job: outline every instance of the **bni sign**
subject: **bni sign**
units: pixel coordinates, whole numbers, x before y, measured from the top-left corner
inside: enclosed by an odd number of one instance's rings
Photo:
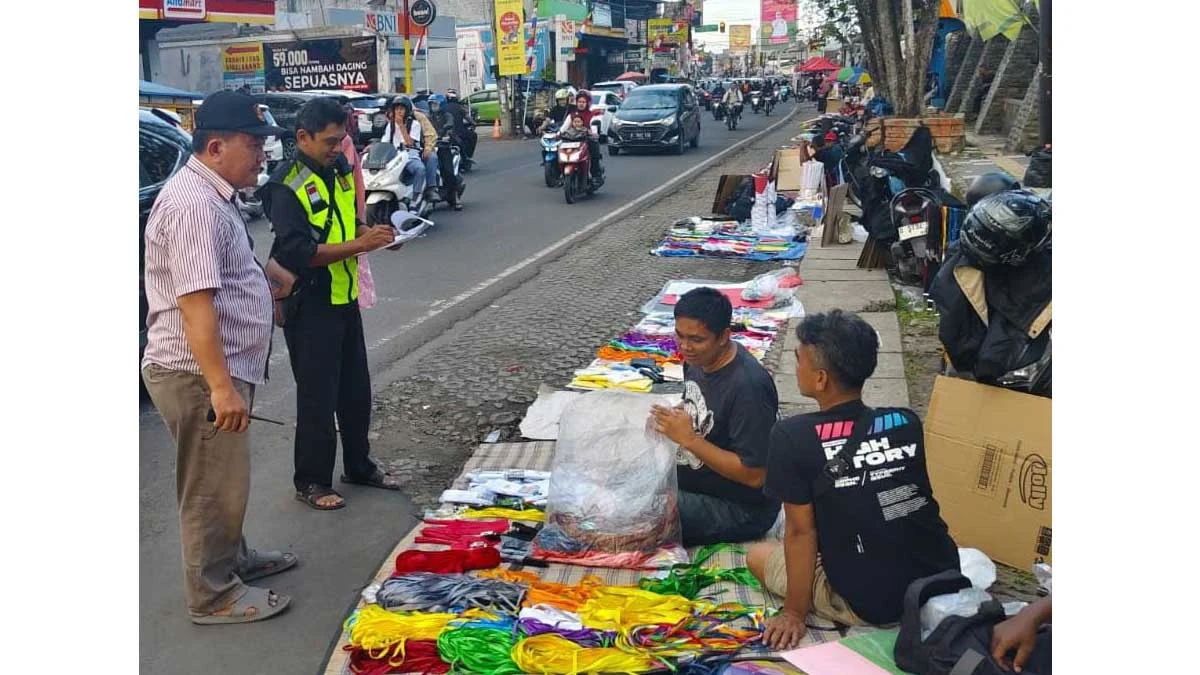
[[[388,13],[367,11],[365,14],[365,25],[368,30],[372,30],[382,35],[398,35],[399,31],[399,27],[398,14],[394,12]]]
[[[206,16],[205,0],[163,0],[163,18],[168,19],[203,20]]]

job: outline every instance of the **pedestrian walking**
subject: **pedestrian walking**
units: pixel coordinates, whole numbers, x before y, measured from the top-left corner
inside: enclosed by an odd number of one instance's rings
[[[296,122],[297,156],[276,168],[263,192],[264,208],[276,234],[271,253],[273,260],[297,276],[297,291],[283,303],[284,332],[297,389],[297,420],[294,450],[296,498],[317,510],[341,509],[345,504],[343,497],[331,488],[339,429],[343,453],[343,482],[397,490],[399,483],[370,460],[368,433],[372,399],[364,334],[358,300],[358,255],[392,244],[395,232],[391,225],[365,226],[359,218],[353,173],[341,150],[346,131],[346,113],[333,98],[316,98],[305,103],[298,112]]]
[[[289,569],[298,562],[294,554],[250,549],[242,533],[250,486],[249,416],[256,386],[264,383],[272,333],[272,298],[266,275],[254,257],[245,223],[236,202],[236,190],[255,186],[264,159],[264,138],[285,132],[266,123],[253,96],[225,90],[208,97],[196,112],[192,157],[164,186],[151,211],[145,232],[145,288],[148,305],[148,342],[142,363],[145,386],[177,446],[177,492],[186,602],[194,624],[241,623],[270,618],[287,608],[290,597],[244,583]]]

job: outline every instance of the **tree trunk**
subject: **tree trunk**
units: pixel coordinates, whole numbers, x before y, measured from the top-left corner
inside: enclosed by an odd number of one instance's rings
[[[926,72],[937,27],[939,0],[854,0],[866,53],[869,72],[877,89],[890,101],[899,116],[914,117],[920,115],[925,91]]]

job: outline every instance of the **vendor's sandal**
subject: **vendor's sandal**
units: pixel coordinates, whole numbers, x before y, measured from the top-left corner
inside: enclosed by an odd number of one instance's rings
[[[353,479],[346,475],[341,475],[341,481],[345,483],[373,487],[390,490],[399,490],[401,485],[388,473],[376,469],[372,475],[365,479]],[[389,483],[388,479],[392,479]]]
[[[265,588],[255,587],[248,587],[247,592],[235,602],[216,613],[205,615],[191,615],[191,621],[196,624],[205,625],[248,623],[268,619],[284,611],[290,603],[290,596],[277,594]]]
[[[298,558],[294,553],[277,551],[261,552],[251,549],[245,571],[237,575],[246,583],[288,570],[298,564]]]
[[[311,483],[297,491],[295,496],[297,500],[305,503],[316,510],[336,510],[345,507],[345,500],[340,494],[328,487],[319,484]],[[331,504],[327,498],[336,497],[339,501]]]

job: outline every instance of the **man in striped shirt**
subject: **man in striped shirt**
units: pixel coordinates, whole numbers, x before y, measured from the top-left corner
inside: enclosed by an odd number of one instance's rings
[[[291,598],[244,583],[291,568],[297,561],[293,554],[247,548],[242,530],[250,488],[249,414],[255,386],[264,383],[272,331],[273,303],[265,273],[254,257],[245,224],[236,203],[236,189],[255,186],[264,159],[264,138],[284,131],[266,123],[253,97],[237,92],[220,92],[209,97],[197,112],[192,156],[165,185],[151,211],[145,233],[145,285],[148,303],[148,342],[142,363],[144,382],[177,446],[177,490],[187,606],[194,624],[241,623],[269,618],[284,610]]]

